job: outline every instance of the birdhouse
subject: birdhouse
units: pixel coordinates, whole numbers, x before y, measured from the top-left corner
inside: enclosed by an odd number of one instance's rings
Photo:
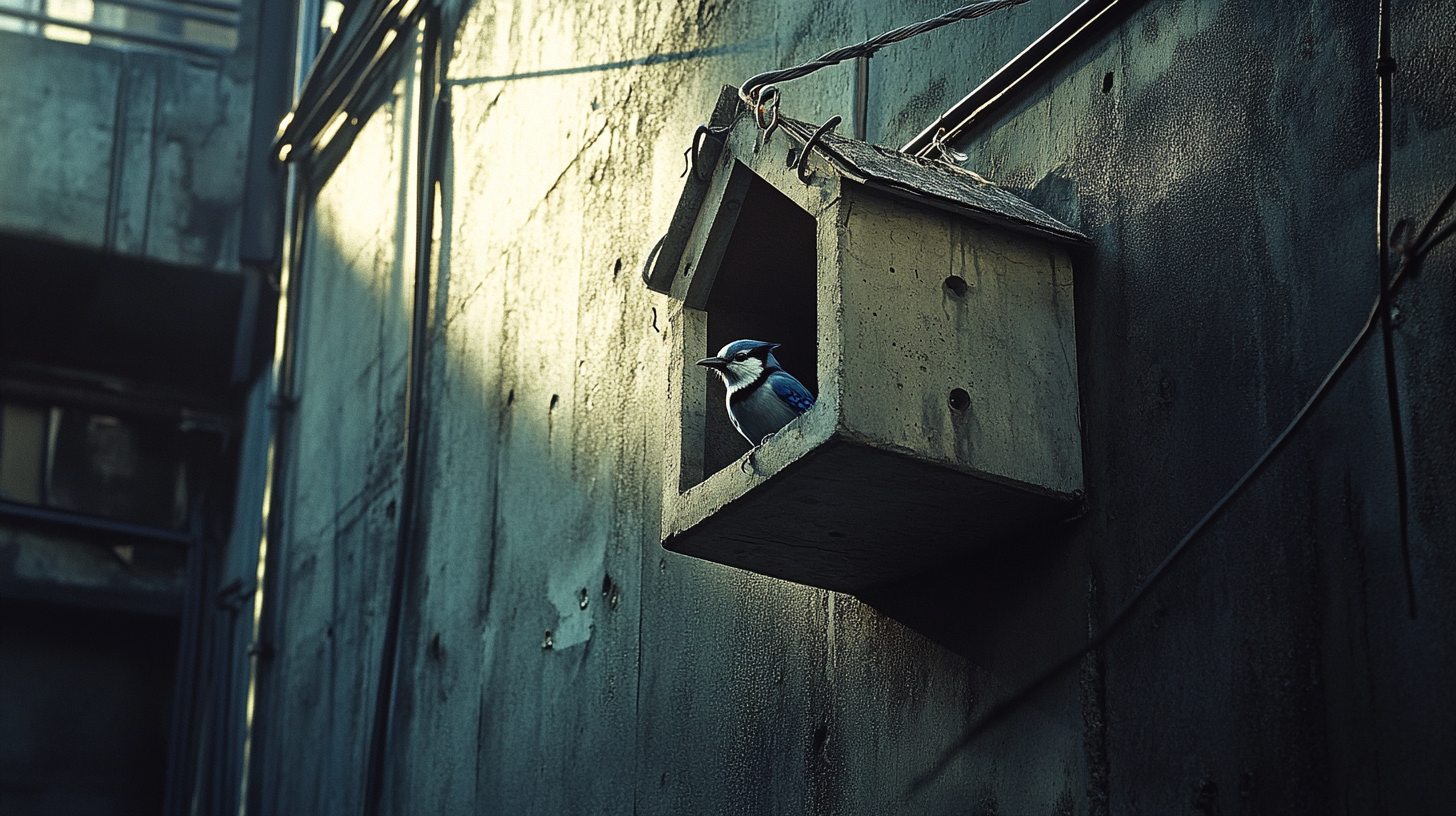
[[[973,173],[776,117],[768,129],[726,88],[709,125],[696,138],[685,190],[661,246],[642,273],[650,289],[672,296],[662,545],[669,550],[792,581],[852,593],[922,573],[986,547],[1012,547],[1031,530],[1072,517],[1081,506],[1082,472],[1070,248],[1087,241],[1083,235]],[[729,422],[719,377],[693,363],[744,337],[778,344],[777,360],[817,396],[816,405],[754,450]]]

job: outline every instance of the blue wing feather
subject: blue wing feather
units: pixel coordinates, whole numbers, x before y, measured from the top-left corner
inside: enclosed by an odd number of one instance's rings
[[[802,384],[789,374],[777,370],[769,376],[768,381],[775,394],[797,414],[802,414],[814,405],[815,399]]]

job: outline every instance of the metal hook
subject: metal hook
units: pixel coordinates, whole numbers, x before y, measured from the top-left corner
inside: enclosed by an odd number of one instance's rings
[[[720,137],[727,132],[728,128],[712,128],[705,124],[701,124],[696,130],[690,147],[685,151],[685,168],[680,177],[685,177],[690,169],[695,179],[700,182],[708,182],[712,177],[703,177],[699,171],[698,157],[701,150],[702,141],[704,137]]]
[[[818,128],[806,142],[797,162],[796,172],[800,181],[805,183],[809,181],[809,176],[806,172],[808,165],[808,159],[813,148],[824,134],[834,129],[842,120],[841,116],[835,115]]]
[[[932,138],[927,150],[933,149],[939,152],[942,161],[959,164],[966,161],[969,157],[965,154],[955,150],[946,143],[946,129],[942,126]]]
[[[756,123],[761,130],[771,131],[776,128],[778,124],[781,95],[776,86],[768,85],[756,90],[754,108]],[[769,122],[764,120],[765,113],[772,113]]]
[[[662,249],[668,236],[665,233],[656,243],[649,252],[645,260],[642,271],[642,279],[645,283],[650,282],[651,274],[651,269],[654,261]]]

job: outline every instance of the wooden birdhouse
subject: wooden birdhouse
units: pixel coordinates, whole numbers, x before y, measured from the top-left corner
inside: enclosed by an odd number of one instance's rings
[[[727,88],[708,130],[700,131],[684,193],[660,250],[643,273],[649,288],[673,297],[662,543],[669,550],[801,583],[852,593],[921,573],[985,547],[1011,547],[1028,531],[1075,515],[1083,486],[1070,248],[1087,239],[1019,198],[963,169],[843,137],[785,118],[767,133]],[[721,382],[694,362],[743,337],[781,344],[776,358],[817,396],[816,405],[753,452],[729,422]]]

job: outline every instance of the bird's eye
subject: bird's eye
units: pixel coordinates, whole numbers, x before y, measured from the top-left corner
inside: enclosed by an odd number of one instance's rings
[[[736,361],[741,362],[747,359],[749,355],[745,352],[741,352],[734,355],[733,359]]]

